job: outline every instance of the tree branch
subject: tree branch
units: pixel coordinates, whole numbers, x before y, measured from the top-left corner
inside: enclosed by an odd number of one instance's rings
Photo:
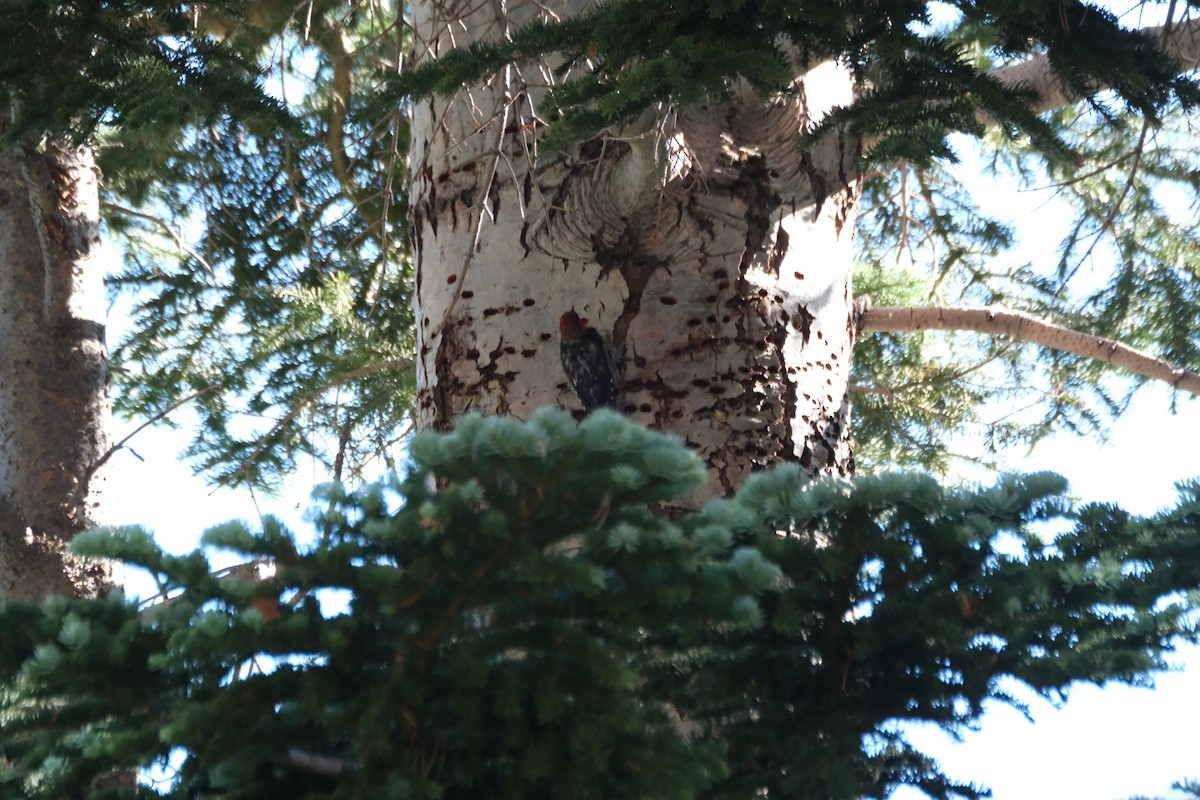
[[[349,763],[342,759],[309,753],[298,748],[289,748],[285,754],[272,757],[272,761],[282,766],[321,777],[337,779],[352,769]]]
[[[1073,103],[1080,98],[1069,92],[1053,72],[1045,55],[1040,55],[1023,62],[993,70],[989,73],[1004,85],[1014,88],[1018,87],[1034,90],[1039,98],[1030,106],[1033,113],[1041,113]],[[1162,26],[1144,29],[1143,33],[1158,39],[1160,48],[1164,55],[1177,61],[1182,72],[1200,68],[1200,18],[1179,23],[1168,23]],[[988,117],[981,117],[980,121],[993,126],[996,121]]]
[[[170,236],[176,246],[179,250],[197,261],[206,272],[213,274],[213,269],[203,257],[184,242],[181,236],[181,232],[172,228],[169,224],[159,217],[115,204],[110,202],[100,202],[100,208],[115,211],[122,214],[143,219],[154,223]]]
[[[862,332],[939,330],[966,330],[995,335],[1001,335],[1089,358],[1123,368],[1139,375],[1166,383],[1174,388],[1200,396],[1200,373],[1174,365],[1117,341],[1058,326],[1026,313],[998,307],[876,307],[863,309],[858,321]]]
[[[190,401],[221,388],[221,384],[217,383],[187,395],[157,414],[151,417],[115,444],[111,446],[95,461],[88,466],[76,490],[74,500],[74,508],[78,508],[86,498],[90,482],[100,468],[109,461],[112,456],[126,446],[128,442],[143,430],[165,418],[172,412]]]

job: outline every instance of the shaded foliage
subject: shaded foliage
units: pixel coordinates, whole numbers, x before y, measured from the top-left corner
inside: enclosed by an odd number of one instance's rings
[[[390,4],[279,0],[186,4],[114,0],[8,3],[0,11],[0,102],[13,112],[0,123],[7,145],[36,146],[41,137],[68,134],[78,142],[98,144],[106,225],[126,257],[125,269],[109,282],[123,300],[133,331],[115,350],[118,412],[162,419],[187,402],[199,411],[200,423],[190,454],[215,482],[275,485],[300,456],[314,456],[338,479],[357,475],[364,462],[389,452],[405,427],[414,386],[412,316],[404,182],[407,122],[394,107],[376,116],[364,115],[362,98],[399,61],[406,44],[399,10]]]
[[[406,225],[407,200],[404,182],[407,123],[397,110],[373,118],[361,114],[361,100],[386,65],[395,63],[404,45],[403,31],[381,5],[262,3],[226,24],[226,47],[255,50],[264,71],[262,85],[289,113],[293,123],[284,129],[235,113],[181,120],[178,126],[150,134],[123,126],[106,130],[100,161],[108,179],[106,221],[124,245],[125,269],[109,282],[128,302],[133,331],[114,351],[114,360],[123,366],[116,409],[129,415],[155,416],[189,400],[201,418],[190,454],[214,482],[273,485],[294,467],[297,456],[314,456],[339,480],[358,474],[364,463],[390,450],[405,427],[414,390],[411,274]],[[175,230],[174,248],[162,229]]]
[[[528,425],[469,416],[452,434],[421,433],[412,443],[413,462],[405,477],[348,494],[332,484],[321,491],[320,537],[306,546],[271,519],[259,533],[233,523],[207,532],[207,545],[270,561],[278,571],[262,581],[214,577],[205,555],[166,556],[138,529],[88,534],[80,549],[140,564],[156,576],[169,601],[143,610],[120,598],[0,606],[0,784],[6,797],[122,797],[134,791],[99,787],[114,770],[160,765],[163,781],[137,789],[141,797],[703,797],[791,796],[880,797],[898,785],[914,785],[934,797],[979,797],[978,788],[949,779],[896,729],[900,720],[926,720],[954,730],[976,718],[988,700],[1011,701],[1000,679],[1015,678],[1041,694],[1057,695],[1076,682],[1144,681],[1176,641],[1195,638],[1187,600],[1200,588],[1200,486],[1184,487],[1180,508],[1146,520],[1103,505],[1071,511],[1057,499],[1065,484],[1052,474],[1009,478],[982,490],[945,490],[926,477],[889,475],[802,486],[791,468],[758,475],[739,495],[674,521],[652,513],[655,503],[684,495],[703,482],[703,467],[681,444],[600,410],[577,425],[561,410],[542,410]],[[693,733],[680,732],[677,710]]]
[[[78,141],[85,141],[103,125],[117,125],[129,131],[149,132],[165,124],[170,130],[188,122],[233,112],[242,118],[262,118],[275,127],[291,123],[285,109],[262,92],[256,55],[262,39],[232,47],[229,41],[197,34],[200,11],[185,4],[131,0],[78,0],[67,2],[13,2],[0,7],[0,39],[6,43],[0,58],[0,104],[10,115],[3,143],[69,132]],[[244,19],[246,4],[235,2],[206,3],[205,18]]]

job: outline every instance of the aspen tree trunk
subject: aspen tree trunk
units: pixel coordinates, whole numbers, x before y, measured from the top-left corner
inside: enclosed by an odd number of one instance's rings
[[[90,150],[51,140],[43,148],[15,147],[0,153],[0,596],[34,598],[52,593],[95,594],[109,585],[106,567],[72,557],[64,551],[72,536],[94,523],[100,481],[92,473],[106,446],[106,424],[110,413],[105,335],[105,300],[102,271],[96,259],[99,242],[98,174]]]
[[[415,108],[412,143],[412,228],[417,258],[419,424],[442,429],[468,410],[524,418],[542,404],[579,408],[560,367],[557,320],[573,308],[624,353],[619,408],[632,419],[680,436],[704,458],[710,472],[709,494],[730,493],[753,471],[781,461],[796,461],[812,474],[850,474],[848,377],[854,336],[851,292],[852,236],[859,196],[858,145],[830,136],[811,152],[797,150],[796,139],[833,107],[851,102],[851,78],[831,63],[798,68],[797,93],[765,110],[749,96],[742,105],[700,107],[678,114],[668,112],[556,154],[538,152],[538,103],[551,72],[543,64],[510,69],[449,99],[424,99]],[[414,5],[417,60],[481,38],[493,38],[530,19],[545,3],[467,4],[445,0]],[[565,15],[576,11],[560,2],[550,10]]]

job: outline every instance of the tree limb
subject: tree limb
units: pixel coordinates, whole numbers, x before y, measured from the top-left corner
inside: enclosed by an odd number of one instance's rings
[[[1022,62],[993,70],[989,74],[1008,87],[1029,89],[1035,91],[1038,99],[1030,105],[1033,113],[1040,113],[1067,105],[1080,99],[1068,90],[1054,73],[1045,55],[1040,55]],[[1200,68],[1200,18],[1144,29],[1144,33],[1157,39],[1164,55],[1178,62],[1182,72]],[[996,123],[990,117],[981,117],[980,121],[991,126]]]
[[[940,330],[968,330],[986,334],[1001,335],[1089,358],[1123,368],[1139,375],[1166,383],[1176,389],[1200,396],[1200,373],[1176,366],[1115,340],[1084,333],[1050,323],[1026,313],[998,307],[873,307],[862,310],[859,317],[860,331],[865,332]]]
[[[310,753],[294,747],[288,749],[285,754],[272,757],[272,761],[282,766],[306,773],[322,777],[337,779],[352,769],[351,765],[343,759]]]

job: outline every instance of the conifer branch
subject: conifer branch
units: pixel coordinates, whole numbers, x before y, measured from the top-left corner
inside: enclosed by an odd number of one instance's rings
[[[342,31],[333,27],[322,37],[324,46],[330,58],[332,67],[332,82],[328,107],[326,146],[330,153],[333,173],[348,198],[357,203],[359,188],[353,178],[351,164],[345,147],[346,122],[352,91],[352,76],[353,62]]]
[[[1164,382],[1174,388],[1200,396],[1200,373],[1174,365],[1115,340],[1085,333],[1051,323],[1026,313],[999,307],[930,307],[873,307],[862,310],[859,322],[861,332],[944,330],[967,330],[985,334],[1000,335],[1093,359],[1123,368],[1141,376]]]
[[[355,162],[351,159],[346,146],[346,126],[354,85],[355,52],[349,48],[344,31],[334,22],[320,32],[315,40],[324,49],[330,60],[332,74],[327,114],[325,145],[330,154],[330,167],[342,193],[363,217],[368,232],[377,231],[382,254],[379,280],[382,281],[387,258],[387,213],[389,201],[393,194],[391,186],[391,169],[388,170],[388,186],[383,195],[382,208],[376,208],[372,198],[365,198],[361,187],[355,177]]]
[[[231,578],[251,583],[262,583],[275,577],[277,569],[273,561],[263,558],[257,558],[253,560],[217,569],[210,573],[211,578],[218,581],[224,581]],[[172,594],[160,584],[159,593],[139,601],[139,611],[143,613],[155,613],[175,603],[187,595],[187,590]],[[308,593],[301,593],[301,597]],[[289,606],[294,604],[289,602]]]

